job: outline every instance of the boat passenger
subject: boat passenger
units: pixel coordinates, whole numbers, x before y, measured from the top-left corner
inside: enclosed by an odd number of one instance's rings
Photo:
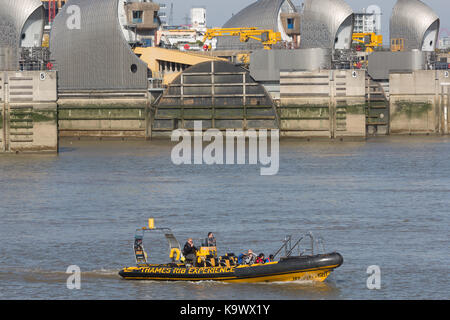
[[[183,251],[183,256],[184,256],[186,260],[193,261],[195,260],[196,251],[199,250],[194,246],[192,238],[189,238],[184,246]]]
[[[274,261],[274,257],[271,253],[269,256],[270,257],[266,259],[265,262],[265,263],[272,262]]]
[[[137,239],[135,240],[135,244],[134,246],[135,250],[142,250],[142,243],[143,243],[142,239]]]
[[[265,257],[264,253],[260,253],[257,258],[255,262],[255,263],[260,264],[264,264],[265,262]]]
[[[209,247],[215,247],[216,245],[216,240],[213,233],[209,231],[208,236],[206,240],[206,245]]]
[[[241,253],[238,257],[238,264],[242,264],[244,262],[244,258],[245,258],[247,253],[245,252]]]
[[[238,256],[238,264],[252,264],[255,262],[256,258],[256,257],[252,250],[251,249],[247,250],[249,251],[243,252]]]
[[[256,256],[251,249],[249,249],[244,259],[244,263],[247,264],[251,265],[255,263],[256,257]]]

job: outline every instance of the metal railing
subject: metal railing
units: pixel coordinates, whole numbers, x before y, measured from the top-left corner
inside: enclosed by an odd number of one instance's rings
[[[152,77],[153,78],[148,78],[148,88],[151,89],[159,89],[164,88],[163,82],[163,78],[159,78],[159,77],[154,78]]]
[[[56,67],[54,61],[50,59],[50,53],[49,48],[43,47],[24,47],[20,49],[20,54],[19,65],[21,71],[35,71],[54,70]]]
[[[263,48],[265,47],[262,43],[256,42],[239,43],[239,44],[235,43],[231,43],[224,41],[218,45],[216,49],[217,50],[259,50]],[[296,44],[292,42],[282,41],[272,45],[272,49],[283,50],[290,50],[297,49]]]
[[[273,258],[277,257],[284,249],[284,257],[288,257],[293,255],[295,249],[297,249],[297,256],[301,256],[307,254],[314,255],[320,252],[320,248],[323,253],[325,253],[325,246],[322,237],[316,237],[310,232],[301,236],[298,240],[293,243],[293,235],[287,235],[283,241],[282,245],[275,253]],[[301,244],[308,240],[309,239],[308,246],[305,246],[302,251]]]

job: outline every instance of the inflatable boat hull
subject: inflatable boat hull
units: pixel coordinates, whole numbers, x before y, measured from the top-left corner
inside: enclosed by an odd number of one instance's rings
[[[320,281],[324,281],[334,269],[340,266],[343,262],[342,256],[338,253],[322,254],[323,255],[310,256],[290,257],[279,261],[264,264],[244,265],[226,267],[222,266],[212,267],[188,267],[181,265],[170,264],[164,265],[154,265],[150,264],[143,266],[125,268],[118,273],[121,277],[128,280],[182,281],[212,281],[235,282],[274,282],[303,280]]]

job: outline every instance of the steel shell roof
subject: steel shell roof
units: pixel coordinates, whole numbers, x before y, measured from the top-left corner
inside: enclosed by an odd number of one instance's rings
[[[424,38],[426,32],[433,24],[437,25],[437,29],[439,29],[439,18],[429,6],[418,0],[398,0],[393,9],[390,21],[390,36],[391,40],[401,38],[405,39],[405,51],[416,49],[421,50]],[[435,43],[437,40],[437,34],[436,36]]]
[[[124,37],[118,17],[118,5],[124,1],[114,0],[69,0],[56,18],[53,25],[50,38],[51,53],[59,73],[59,90],[134,90],[147,89],[147,65],[134,54]],[[77,6],[80,10],[80,29],[69,28],[67,22],[74,18],[75,11],[68,10],[73,6]]]

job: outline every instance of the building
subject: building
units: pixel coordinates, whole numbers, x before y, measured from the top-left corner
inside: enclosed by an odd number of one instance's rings
[[[261,29],[267,29],[272,30],[281,34],[282,41],[286,43],[291,43],[297,46],[300,39],[300,16],[292,2],[289,0],[258,0],[231,17],[223,26],[223,28],[240,28],[255,27]],[[222,50],[247,50],[251,49],[255,50],[264,48],[261,43],[252,39],[245,43],[240,42],[239,37],[219,37],[217,44],[217,49]]]
[[[450,36],[446,36],[448,37],[441,37],[439,40],[439,49],[444,50],[449,50],[450,48]]]
[[[354,33],[372,33],[381,34],[381,15],[382,15],[380,7],[372,5],[367,8],[363,9],[362,12],[354,13]]]
[[[413,50],[430,51],[434,51],[437,45],[440,23],[440,19],[432,9],[421,1],[417,0],[398,0],[393,9],[390,21],[390,36],[391,50],[393,45],[397,45],[399,42],[403,44],[399,51],[409,51]]]
[[[206,8],[202,7],[196,7],[190,9],[191,28],[197,31],[206,31],[207,27],[206,12]]]
[[[166,26],[168,23],[167,19],[167,15],[166,11],[167,7],[166,4],[162,3],[159,3],[159,9],[158,13],[159,19],[161,23],[161,25]],[[173,7],[173,4],[172,5]]]
[[[154,46],[155,42],[155,34],[161,24],[162,24],[158,13],[160,8],[160,5],[149,0],[136,0],[132,1],[119,1],[119,17],[124,34],[129,43],[142,43],[148,46]]]
[[[193,52],[183,52],[179,50],[173,50],[157,47],[138,47],[133,50],[139,58],[147,63],[150,70],[151,70],[153,78],[163,79],[163,85],[168,85],[182,72],[191,66],[208,61],[226,60]]]

